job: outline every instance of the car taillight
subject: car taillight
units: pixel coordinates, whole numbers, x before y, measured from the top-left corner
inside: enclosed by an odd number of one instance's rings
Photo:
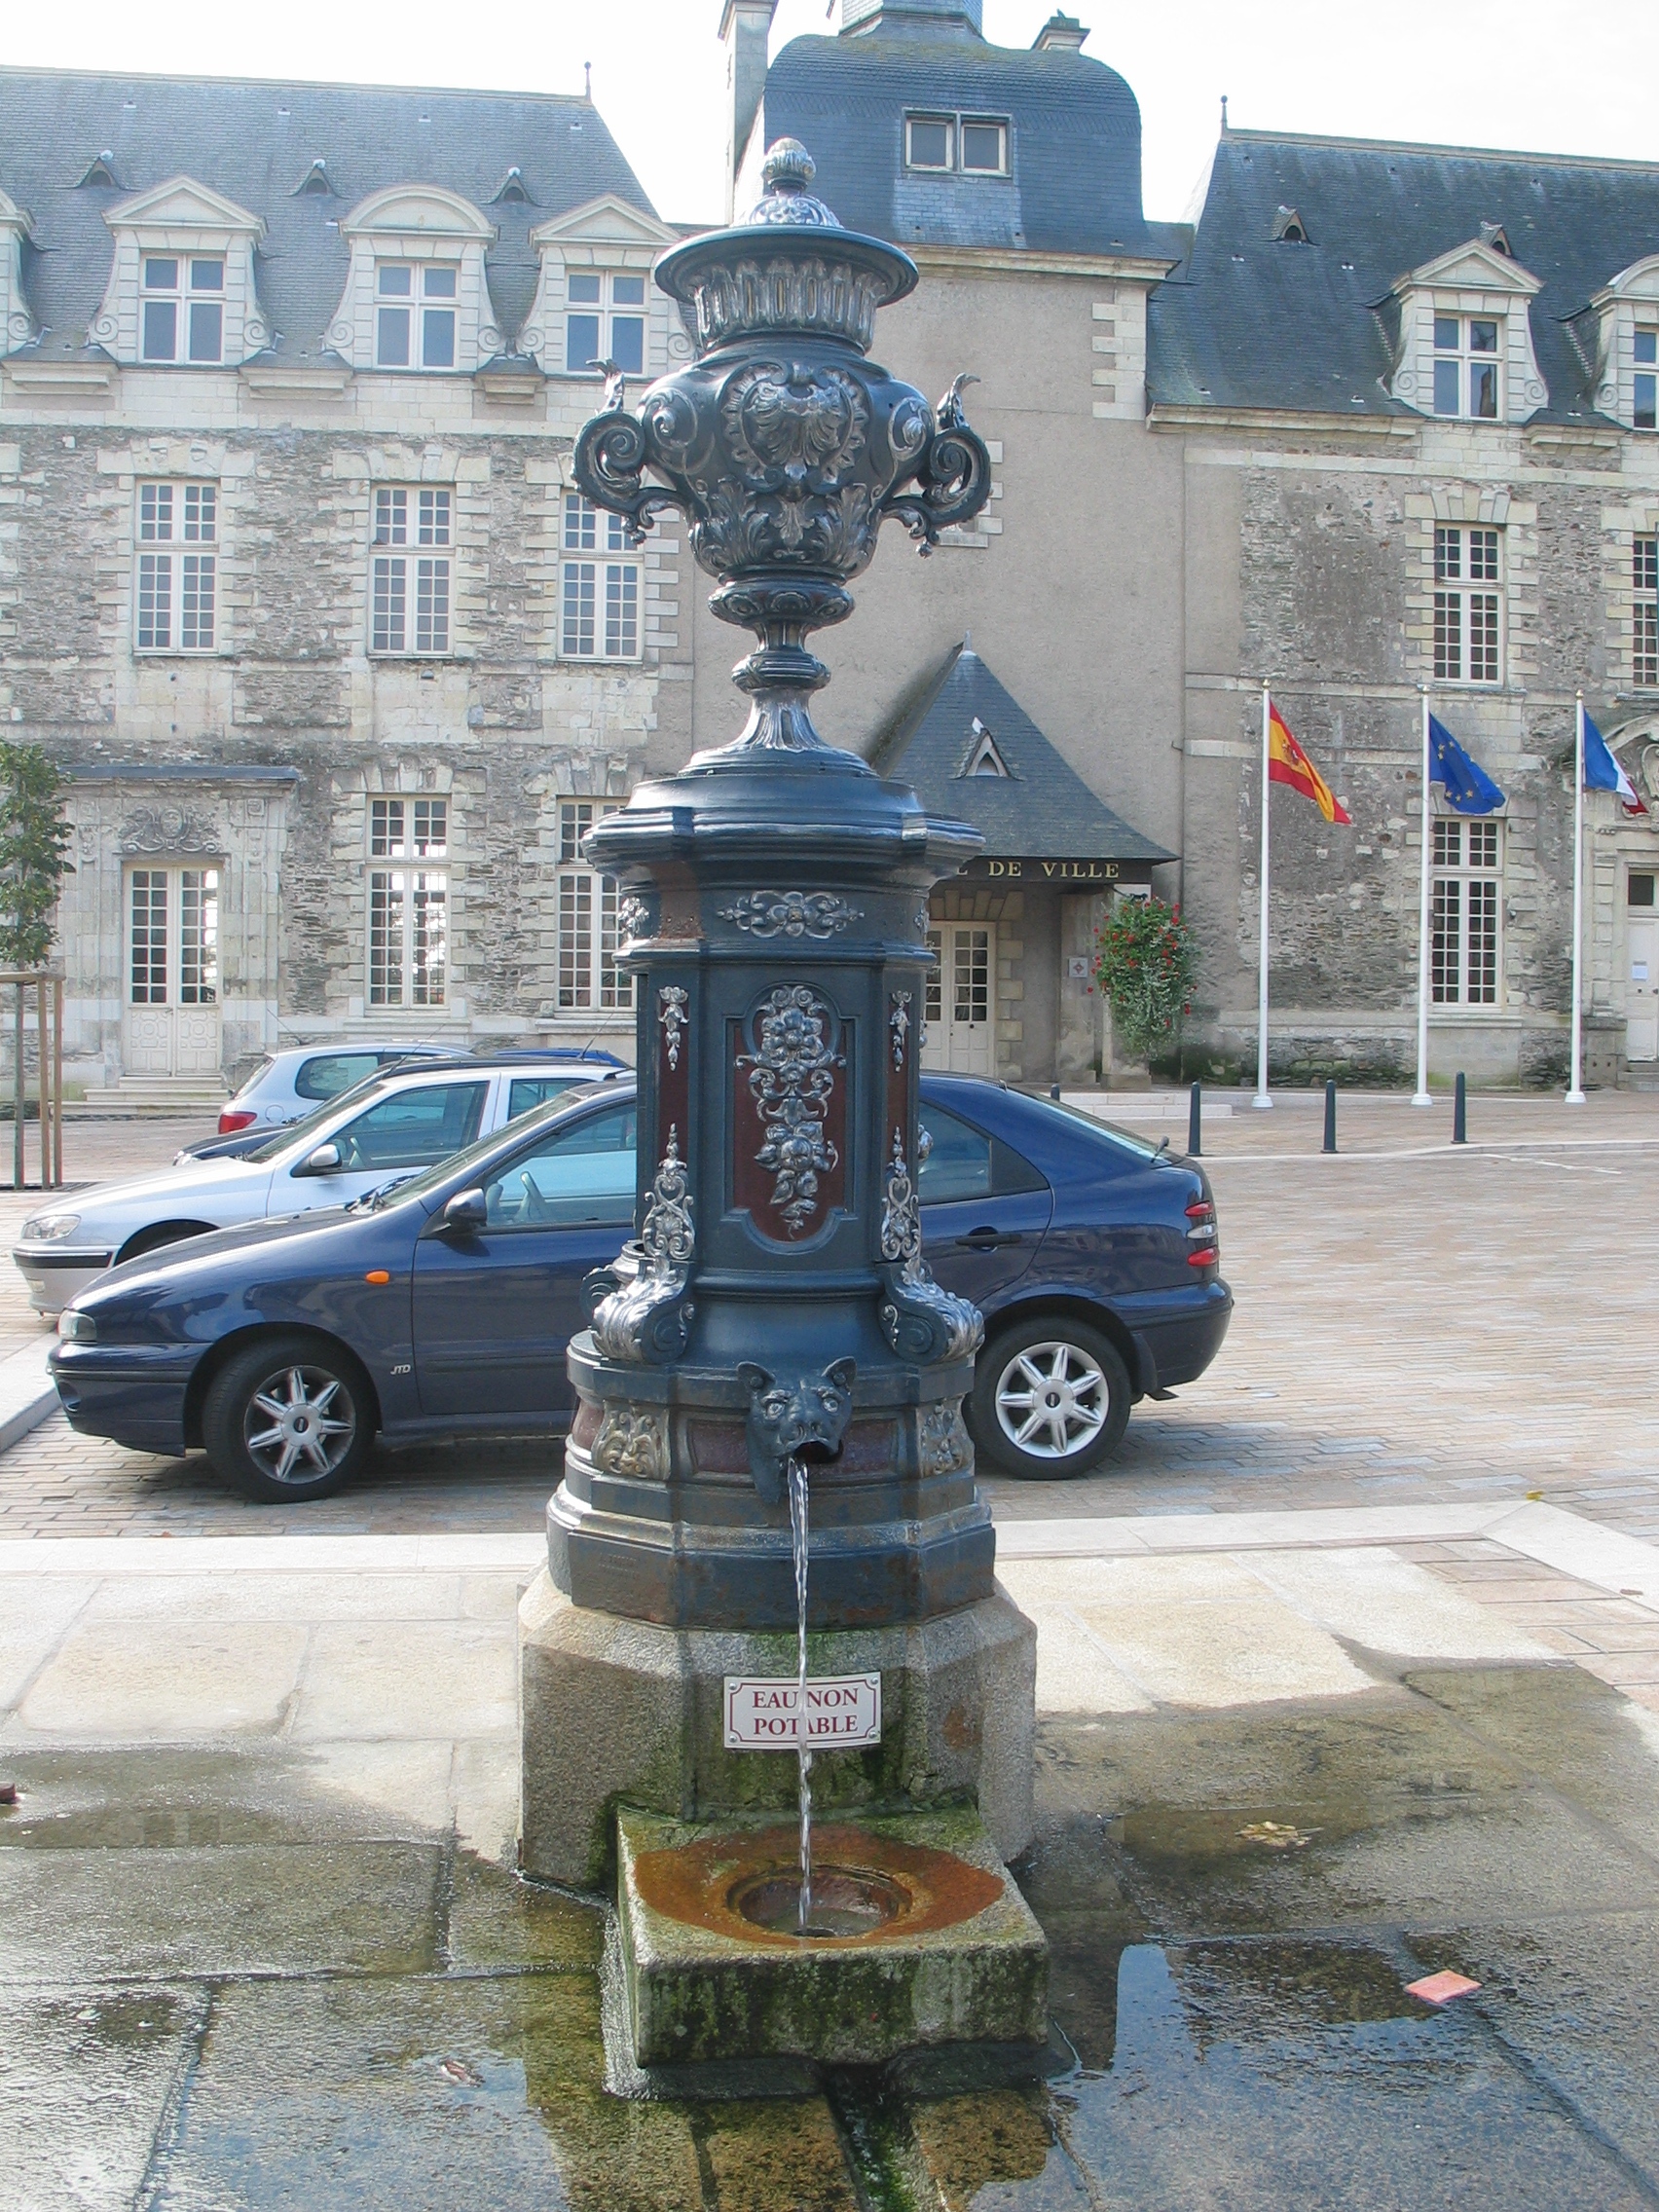
[[[1189,1240],[1196,1248],[1187,1253],[1187,1265],[1194,1267],[1217,1266],[1219,1258],[1215,1211],[1212,1201],[1198,1198],[1185,1209],[1190,1225],[1186,1234]]]
[[[218,1134],[225,1135],[236,1133],[253,1124],[257,1119],[257,1114],[254,1110],[242,1109],[231,1106],[221,1110],[218,1122]]]

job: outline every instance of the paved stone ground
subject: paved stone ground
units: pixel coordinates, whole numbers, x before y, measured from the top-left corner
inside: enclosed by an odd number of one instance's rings
[[[1133,1521],[1071,1523],[1112,1549],[1012,1561],[1010,1586],[1039,1623],[1037,1839],[1017,1876],[1051,1941],[1051,2048],[1038,2067],[924,2056],[877,2075],[826,2071],[775,2098],[606,2095],[604,1908],[511,1877],[516,1738],[512,1634],[520,1546],[455,1543],[74,1544],[0,1565],[0,1763],[21,1796],[0,1814],[0,2170],[20,2212],[439,2212],[534,2204],[601,2212],[867,2212],[872,2205],[954,2212],[1631,2212],[1659,2202],[1659,2125],[1651,2093],[1659,1956],[1659,1723],[1581,1658],[1551,1657],[1547,1612],[1659,1622],[1659,1574],[1644,1548],[1564,1514],[1522,1507],[1480,1540],[1376,1541],[1388,1513],[1348,1512],[1309,1544],[1306,1514],[1161,1528],[1165,1549],[1129,1555]],[[1448,1969],[1474,1986],[1439,2010],[1408,1985]]]
[[[1383,1504],[1535,1493],[1635,1533],[1659,1535],[1659,1447],[1649,1419],[1653,1338],[1647,1322],[1659,1239],[1650,1188],[1659,1169],[1659,1100],[1612,1093],[1572,1115],[1553,1100],[1475,1098],[1471,1126],[1502,1129],[1497,1149],[1449,1147],[1450,1107],[1416,1112],[1397,1097],[1353,1104],[1342,1136],[1355,1150],[1321,1158],[1319,1113],[1306,1095],[1259,1116],[1243,1105],[1207,1133],[1205,1161],[1219,1195],[1224,1267],[1239,1301],[1229,1342],[1209,1375],[1170,1404],[1142,1404],[1110,1472],[1067,1487],[988,1483],[998,1518]],[[248,1506],[223,1493],[200,1457],[167,1462],[80,1439],[56,1418],[0,1459],[0,1535],[535,1529],[558,1469],[558,1450],[533,1443],[436,1447],[379,1456],[365,1479],[340,1497],[295,1511]],[[136,1124],[114,1141],[173,1147],[179,1135]]]

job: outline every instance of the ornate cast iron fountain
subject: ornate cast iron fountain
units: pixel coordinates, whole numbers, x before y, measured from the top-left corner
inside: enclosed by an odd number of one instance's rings
[[[720,1714],[733,1677],[793,1674],[796,1598],[785,1473],[792,1458],[809,1470],[812,1673],[881,1680],[880,1742],[822,1761],[825,1801],[880,1816],[970,1800],[1005,1855],[1029,1840],[1033,1637],[994,1585],[994,1540],[961,1411],[982,1327],[977,1310],[935,1282],[922,1256],[916,1087],[928,974],[928,891],[977,849],[976,830],[924,817],[912,793],[818,736],[809,704],[829,676],[806,640],[853,610],[848,585],[871,561],[883,521],[897,518],[927,551],[988,498],[989,458],[961,413],[961,377],[938,406],[866,357],[877,310],[914,289],[915,266],[891,244],[847,232],[809,191],[814,165],[789,140],[767,156],[765,196],[744,224],[672,249],[656,279],[680,304],[696,354],[628,411],[620,375],[575,445],[576,483],[641,538],[660,513],[683,513],[697,562],[719,579],[712,608],[756,637],[733,677],[752,704],[742,734],[635,795],[588,833],[588,858],[619,881],[618,923],[639,1014],[638,1236],[593,1285],[593,1327],[569,1351],[578,1407],[548,1518],[550,1573],[523,1608],[525,1855],[528,1869],[580,1882],[601,1878],[618,1806],[693,1822],[790,1802],[793,1760],[732,1749]],[[1018,2026],[967,2009],[954,2027],[888,2029],[887,2037],[1032,2032],[1029,1974]],[[625,1921],[639,1951],[645,1904],[626,1905],[640,1837],[621,1819]],[[636,2031],[646,2040],[645,1969],[630,1959]],[[775,2046],[819,2048],[802,2030],[772,2029]]]

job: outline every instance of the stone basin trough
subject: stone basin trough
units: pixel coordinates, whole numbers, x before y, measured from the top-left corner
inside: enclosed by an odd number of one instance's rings
[[[1031,1841],[1035,1632],[995,1583],[995,1541],[962,1411],[983,1327],[976,1309],[935,1281],[922,1255],[917,1082],[930,977],[928,893],[977,849],[976,830],[924,817],[913,793],[821,740],[808,710],[828,673],[805,641],[847,614],[885,518],[901,520],[925,551],[989,497],[987,452],[961,414],[961,377],[937,406],[867,358],[877,310],[915,287],[916,268],[889,243],[847,232],[810,192],[811,159],[786,140],[767,156],[765,197],[743,223],[672,248],[655,278],[680,304],[693,357],[629,407],[619,374],[574,449],[575,483],[638,538],[669,507],[685,514],[696,560],[720,580],[712,608],[757,640],[733,676],[752,707],[741,735],[636,793],[587,835],[587,858],[614,883],[619,963],[633,980],[639,1068],[637,1233],[617,1263],[589,1279],[591,1325],[569,1349],[576,1405],[561,1485],[548,1509],[548,1566],[521,1605],[523,1865],[529,1876],[616,1891],[629,2029],[641,2067],[778,2055],[854,2064],[937,2043],[1039,2044],[1046,2033],[1046,1945],[1005,1864]]]

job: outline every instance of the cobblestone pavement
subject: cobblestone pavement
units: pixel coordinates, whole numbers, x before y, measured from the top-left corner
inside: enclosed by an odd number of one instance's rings
[[[1389,1153],[1229,1155],[1221,1141],[1270,1125],[1276,1144],[1319,1135],[1308,1101],[1216,1124],[1205,1154],[1221,1206],[1224,1268],[1239,1302],[1231,1337],[1210,1374],[1171,1403],[1141,1405],[1112,1471],[1067,1487],[989,1482],[998,1517],[1221,1511],[1509,1497],[1533,1493],[1639,1535],[1659,1537],[1659,1449],[1649,1412],[1653,1360],[1649,1299],[1657,1255],[1651,1186],[1659,1168],[1659,1102],[1620,1093],[1568,1117],[1556,1101],[1475,1099],[1470,1120],[1504,1124],[1498,1149],[1400,1146],[1450,1118],[1438,1107],[1418,1117],[1398,1099],[1365,1102],[1353,1112],[1354,1139],[1388,1145]],[[224,1493],[199,1456],[172,1462],[76,1438],[57,1418],[0,1458],[0,1534],[366,1532],[535,1530],[558,1469],[558,1449],[535,1443],[445,1445],[378,1456],[367,1476],[340,1498],[294,1510],[253,1507]]]

